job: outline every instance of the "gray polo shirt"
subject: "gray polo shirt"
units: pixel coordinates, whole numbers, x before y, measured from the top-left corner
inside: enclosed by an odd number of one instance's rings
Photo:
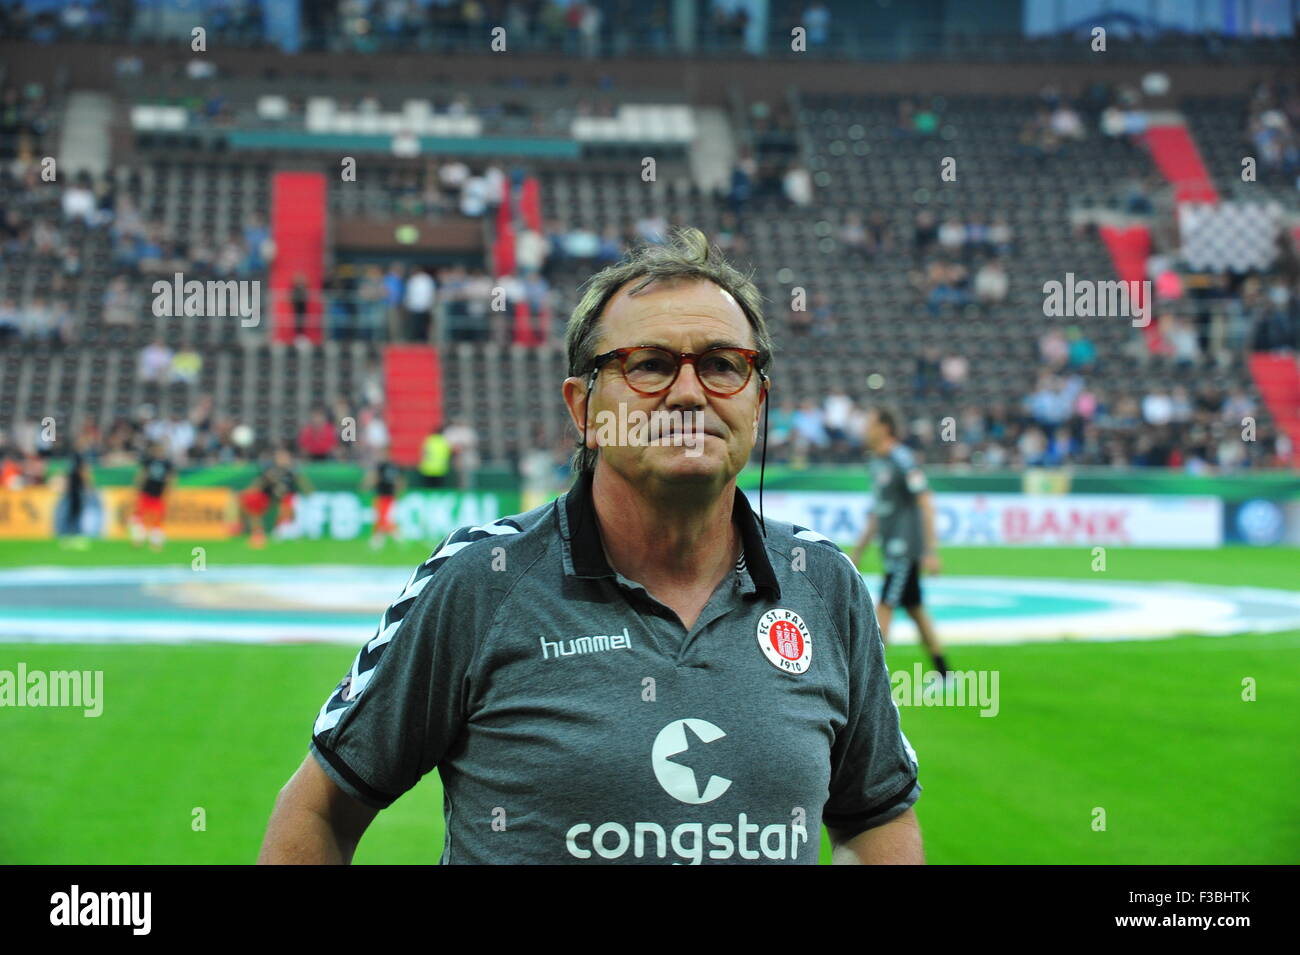
[[[687,632],[676,613],[609,566],[601,545],[587,475],[561,498],[521,515],[454,532],[414,574],[315,720],[311,751],[331,778],[354,798],[384,809],[436,766],[443,782],[446,837],[442,863],[817,863],[821,823],[856,834],[903,813],[920,795],[915,754],[900,729],[872,604],[859,573],[832,542],[810,530],[769,520],[764,538],[743,492],[736,490],[733,517],[743,536],[743,555]]]

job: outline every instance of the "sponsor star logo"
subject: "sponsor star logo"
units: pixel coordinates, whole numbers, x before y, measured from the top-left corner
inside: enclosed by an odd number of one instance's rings
[[[682,802],[696,805],[711,802],[724,794],[731,785],[732,780],[700,770],[712,760],[711,744],[727,735],[718,727],[706,720],[690,718],[671,722],[659,732],[652,748],[652,763],[656,778],[667,793]]]

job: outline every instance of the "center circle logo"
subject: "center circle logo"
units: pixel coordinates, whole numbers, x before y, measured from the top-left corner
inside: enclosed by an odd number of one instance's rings
[[[811,633],[801,617],[792,611],[778,608],[766,612],[759,620],[757,631],[758,644],[766,659],[776,668],[788,673],[799,674],[806,672],[811,663],[812,649]]]

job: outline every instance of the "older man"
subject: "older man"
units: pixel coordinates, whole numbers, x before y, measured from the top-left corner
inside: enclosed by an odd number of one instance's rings
[[[863,581],[845,556],[824,537],[790,524],[759,524],[735,482],[756,441],[772,349],[755,287],[722,260],[697,230],[683,230],[666,246],[649,246],[595,276],[568,324],[569,372],[562,393],[581,441],[574,487],[555,501],[518,516],[455,532],[416,573],[317,717],[309,756],[279,795],[260,858],[268,862],[347,862],[370,820],[436,766],[446,794],[444,863],[816,863],[825,822],[839,863],[920,863],[922,842],[912,807],[918,796],[915,755],[900,730],[873,610]],[[611,426],[650,419],[662,427]]]

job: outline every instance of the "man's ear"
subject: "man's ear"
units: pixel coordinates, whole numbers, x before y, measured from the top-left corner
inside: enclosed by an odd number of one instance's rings
[[[583,420],[586,415],[589,396],[585,379],[575,376],[570,376],[564,380],[562,387],[562,395],[577,433],[580,437],[583,430]]]

